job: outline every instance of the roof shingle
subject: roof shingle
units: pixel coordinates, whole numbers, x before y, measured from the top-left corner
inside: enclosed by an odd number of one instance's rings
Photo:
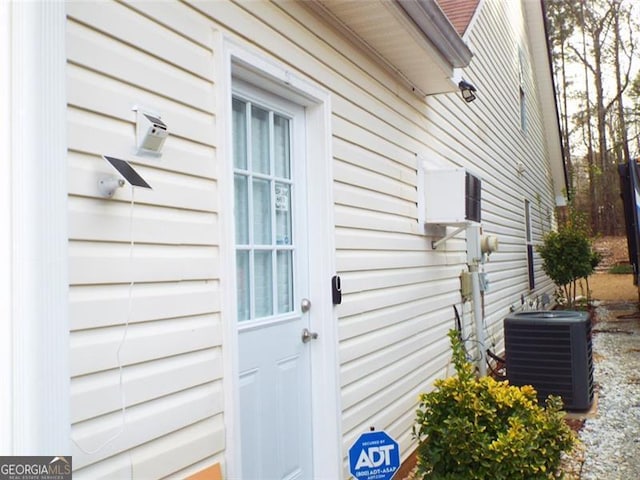
[[[440,7],[456,30],[460,36],[463,36],[475,12],[480,0],[436,0]]]

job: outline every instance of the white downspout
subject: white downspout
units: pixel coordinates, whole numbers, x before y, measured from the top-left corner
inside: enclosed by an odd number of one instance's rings
[[[487,373],[486,352],[483,320],[479,270],[479,266],[482,257],[480,241],[480,224],[468,225],[466,233],[467,241],[467,260],[469,271],[471,275],[472,291],[472,304],[474,320],[476,331],[476,337],[478,352],[478,368],[480,376],[485,376]]]

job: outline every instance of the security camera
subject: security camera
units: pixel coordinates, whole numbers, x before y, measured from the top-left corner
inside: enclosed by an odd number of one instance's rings
[[[161,151],[168,134],[167,126],[158,116],[138,110],[137,115],[137,129],[136,129],[138,153],[155,155],[157,156],[161,155]]]

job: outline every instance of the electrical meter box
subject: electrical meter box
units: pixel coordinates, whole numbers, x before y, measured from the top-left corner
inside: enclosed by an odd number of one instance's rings
[[[463,224],[481,221],[481,180],[463,168],[452,168],[448,169],[424,170],[424,192],[425,224]]]

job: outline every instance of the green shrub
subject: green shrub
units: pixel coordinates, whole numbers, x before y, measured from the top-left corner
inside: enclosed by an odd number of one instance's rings
[[[633,274],[633,266],[629,264],[616,264],[616,265],[611,266],[607,273],[614,274]]]
[[[476,378],[473,365],[466,360],[464,348],[455,330],[449,333],[453,350],[453,360],[457,375],[443,380],[436,381],[434,391],[421,395],[413,434],[420,442],[418,449],[418,472],[424,479],[445,480],[531,480],[555,478],[560,463],[561,453],[572,448],[576,437],[563,420],[564,414],[561,410],[561,400],[557,397],[548,397],[546,409],[538,405],[535,391],[531,386],[519,387],[511,386],[506,382],[499,382],[490,377]]]
[[[572,211],[566,221],[555,231],[547,233],[543,238],[543,243],[535,248],[543,260],[542,269],[561,290],[566,301],[566,307],[570,309],[574,307],[574,302],[577,295],[577,284],[579,279],[583,278],[587,279],[594,271],[601,259],[600,255],[593,250],[588,230],[583,216],[578,212]],[[587,300],[589,300],[589,291],[587,282]]]

